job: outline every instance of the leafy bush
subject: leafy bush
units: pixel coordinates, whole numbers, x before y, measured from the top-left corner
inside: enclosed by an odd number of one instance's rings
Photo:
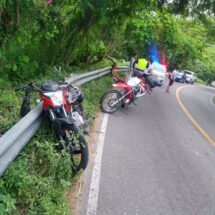
[[[201,84],[205,84],[205,83],[202,79],[198,78],[194,81],[197,83]]]
[[[15,204],[16,201],[9,195],[4,195],[0,194],[0,214],[9,214],[16,209]]]
[[[0,181],[0,187],[4,196],[12,196],[12,199],[9,198],[5,200],[4,204],[11,204],[10,210],[10,214],[16,214],[15,209],[19,211],[20,214],[70,214],[68,206],[65,199],[64,192],[71,185],[70,181],[72,177],[72,168],[70,159],[68,155],[56,151],[53,143],[52,132],[48,129],[47,125],[43,125],[42,129],[38,133],[19,156],[12,164]],[[0,204],[4,210],[6,211],[6,206]],[[16,203],[16,209],[15,206],[15,201]]]
[[[215,103],[215,97],[214,95],[212,99],[213,103],[214,105]]]

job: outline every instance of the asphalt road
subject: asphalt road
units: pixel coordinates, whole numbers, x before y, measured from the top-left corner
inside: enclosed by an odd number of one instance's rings
[[[137,106],[131,105],[126,113],[123,109],[109,116],[105,139],[102,162],[97,211],[97,215],[179,215],[215,215],[215,148],[204,137],[188,118],[179,105],[176,96],[176,89],[180,86],[187,86],[181,84],[175,83],[169,94],[164,91],[164,88],[155,88],[152,95],[147,95],[139,99]],[[211,98],[215,93],[213,89],[202,87],[193,86],[181,90],[180,95],[181,100],[185,106],[196,120],[211,138],[215,139],[215,106],[211,104]]]
[[[207,87],[197,87],[192,88],[186,88],[181,91],[181,99],[184,104],[195,119],[197,121],[198,121],[202,128],[215,140],[215,111],[214,113],[215,105],[212,101],[212,97],[215,96],[215,88]]]

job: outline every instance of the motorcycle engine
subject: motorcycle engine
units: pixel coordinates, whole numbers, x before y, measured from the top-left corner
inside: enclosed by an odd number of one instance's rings
[[[72,112],[72,117],[75,121],[76,126],[79,127],[84,124],[84,121],[81,115],[76,111]]]

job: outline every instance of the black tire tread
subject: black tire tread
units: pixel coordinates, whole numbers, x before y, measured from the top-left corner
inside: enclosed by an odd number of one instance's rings
[[[122,94],[122,91],[121,91],[117,89],[113,89],[106,91],[103,95],[100,100],[100,108],[102,112],[110,114],[115,112],[122,106],[120,105],[115,109],[113,111],[109,111],[105,110],[102,104],[105,97],[109,94],[114,92],[118,93],[118,94],[121,98]]]

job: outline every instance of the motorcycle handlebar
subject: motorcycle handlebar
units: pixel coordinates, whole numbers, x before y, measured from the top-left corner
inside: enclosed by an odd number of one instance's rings
[[[18,87],[20,88],[16,88],[15,91],[18,91],[23,90],[24,87]]]
[[[62,81],[58,81],[59,86],[62,87],[72,87],[73,89],[73,85],[70,83]],[[66,86],[63,86],[64,85]]]
[[[58,84],[61,85],[68,85],[70,83],[63,81],[58,81]]]
[[[29,84],[22,87],[16,88],[15,91],[34,91],[32,90],[40,91],[40,90],[35,84],[31,82],[30,84],[29,82]]]
[[[41,89],[36,86],[33,82],[30,82],[30,83],[24,86],[16,88],[15,91],[41,91]],[[72,84],[70,84],[67,82],[61,81],[56,82],[60,85],[58,86],[66,85],[65,87],[71,86],[73,88]]]

